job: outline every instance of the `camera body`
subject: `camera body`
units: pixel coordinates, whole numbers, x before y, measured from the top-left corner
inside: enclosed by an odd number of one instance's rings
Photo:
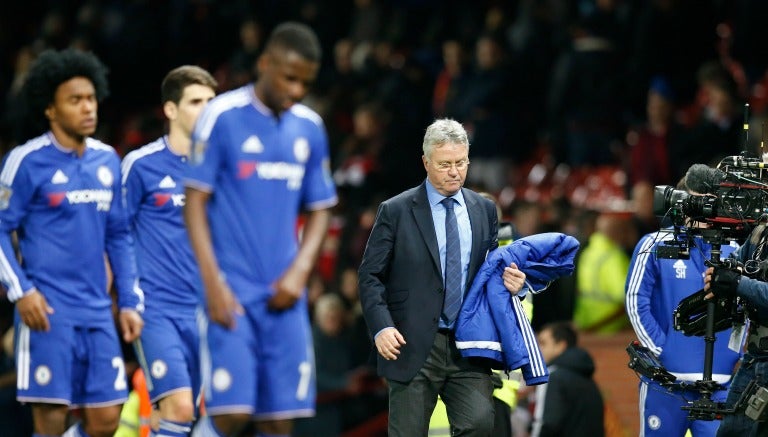
[[[748,236],[753,224],[765,216],[768,211],[768,165],[757,159],[738,156],[731,156],[723,159],[715,170],[699,164],[691,167],[686,175],[686,182],[689,189],[698,194],[694,194],[668,186],[656,186],[654,191],[653,206],[655,215],[669,218],[674,226],[679,227],[685,226],[687,218],[692,221],[707,224],[706,228],[716,229],[724,239],[743,240]]]

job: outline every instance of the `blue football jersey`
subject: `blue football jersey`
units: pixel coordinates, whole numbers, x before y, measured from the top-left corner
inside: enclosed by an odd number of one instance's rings
[[[199,277],[197,266],[188,237],[182,214],[185,198],[182,176],[187,163],[187,157],[175,154],[168,146],[165,136],[128,154],[122,162],[122,183],[128,217],[134,239],[140,285],[147,296],[147,309],[172,314],[181,306],[193,310],[199,301],[197,294]]]
[[[265,286],[277,279],[291,263],[298,250],[297,219],[302,208],[309,210],[325,209],[336,204],[337,196],[330,172],[327,135],[321,117],[304,105],[296,104],[277,118],[256,96],[251,84],[216,97],[206,106],[198,120],[193,133],[192,159],[185,180],[186,185],[212,194],[208,204],[208,215],[215,253],[221,269],[229,280]],[[242,301],[263,297],[237,295]]]
[[[137,284],[134,254],[120,188],[120,159],[113,148],[89,137],[82,157],[60,146],[50,132],[13,149],[6,157],[0,177],[0,279],[7,287],[9,300],[14,301],[34,287],[44,294],[50,306],[58,313],[64,312],[73,320],[82,321],[111,318],[111,300],[106,288],[106,274],[104,254],[108,254],[115,279],[119,307],[143,310],[143,295]],[[17,233],[22,262],[18,262],[12,245],[11,234],[15,229]]]

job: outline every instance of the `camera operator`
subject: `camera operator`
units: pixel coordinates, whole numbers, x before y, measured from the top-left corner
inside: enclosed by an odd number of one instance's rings
[[[719,267],[711,267],[706,270],[704,290],[711,292],[706,297],[740,297],[745,308],[745,312],[749,320],[749,328],[746,351],[740,366],[734,377],[727,396],[726,407],[731,409],[740,398],[749,383],[754,380],[761,387],[768,387],[768,284],[766,280],[766,245],[768,241],[765,220],[761,219],[759,225],[755,227],[749,239],[732,256],[746,266],[751,275],[761,279],[755,279],[743,275],[744,270]],[[733,415],[726,415],[718,431],[718,436],[768,436],[768,421],[757,422],[746,416],[744,411],[738,411]]]
[[[679,381],[698,381],[703,379],[705,343],[703,338],[686,336],[681,332],[674,329],[673,312],[682,299],[701,289],[706,268],[705,259],[710,258],[711,246],[698,235],[693,237],[689,259],[668,259],[657,256],[658,248],[676,237],[671,229],[666,228],[642,237],[634,250],[625,288],[627,313],[638,338]],[[695,437],[716,435],[719,421],[689,420],[687,411],[681,409],[690,401],[700,399],[702,394],[692,389],[680,389],[670,390],[656,382],[643,377],[640,383],[639,410],[641,417],[640,436],[684,436],[689,428]],[[712,378],[719,383],[727,385],[740,354],[728,348],[729,330],[717,333],[713,357]],[[726,396],[726,389],[714,392],[711,400],[722,402]],[[721,253],[725,257],[736,249],[738,245],[721,245]],[[685,182],[687,178],[683,178],[677,188],[697,196]],[[698,226],[689,222],[688,226]]]

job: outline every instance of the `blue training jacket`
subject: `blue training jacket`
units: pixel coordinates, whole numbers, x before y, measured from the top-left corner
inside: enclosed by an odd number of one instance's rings
[[[704,285],[703,274],[706,269],[705,260],[711,257],[711,246],[697,236],[690,251],[690,259],[665,259],[657,256],[657,247],[664,242],[675,238],[670,230],[664,230],[642,236],[634,251],[626,284],[626,303],[627,313],[640,342],[658,357],[667,370],[681,380],[694,381],[702,379],[705,348],[704,338],[690,337],[674,329],[673,312],[681,300],[702,289]],[[739,352],[732,351],[728,346],[731,328],[716,333],[713,359],[712,378],[719,383],[727,383],[740,356]],[[721,258],[727,258],[737,247],[736,243],[721,245]]]
[[[526,286],[534,293],[542,292],[554,279],[572,274],[574,270],[574,259],[579,247],[578,241],[573,237],[560,233],[543,233],[522,238],[490,252],[475,278],[465,298],[456,326],[456,344],[463,356],[488,358],[495,362],[495,367],[507,371],[521,368],[527,385],[547,383],[549,374],[536,341],[535,335],[518,297],[512,297],[502,282],[502,271],[513,262],[526,274]],[[521,298],[525,293],[518,294]]]

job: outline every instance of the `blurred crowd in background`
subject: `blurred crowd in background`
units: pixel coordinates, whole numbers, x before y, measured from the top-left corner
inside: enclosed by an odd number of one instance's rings
[[[768,2],[757,0],[181,0],[50,0],[29,2],[4,2],[0,9],[0,143],[3,153],[27,138],[19,92],[29,65],[43,49],[73,46],[95,52],[109,68],[111,95],[101,104],[98,136],[122,155],[162,135],[165,121],[159,104],[161,79],[172,67],[192,63],[208,69],[220,83],[219,93],[250,82],[265,37],[278,22],[295,19],[310,25],[319,33],[324,52],[320,75],[305,103],[323,116],[330,140],[333,173],[341,198],[310,290],[317,346],[331,355],[317,354],[320,398],[336,401],[366,391],[369,344],[357,303],[356,272],[379,201],[419,183],[425,176],[420,157],[424,129],[437,116],[459,120],[471,134],[469,186],[494,195],[518,237],[554,230],[576,236],[583,244],[576,276],[558,282],[534,300],[533,327],[557,320],[575,320],[581,331],[609,333],[629,328],[624,309],[624,282],[631,251],[640,236],[660,227],[651,207],[654,185],[675,185],[692,163],[715,164],[723,157],[744,151],[760,156],[764,122],[768,109]],[[370,404],[348,403],[360,415],[370,414]],[[374,391],[372,403],[383,407]]]

